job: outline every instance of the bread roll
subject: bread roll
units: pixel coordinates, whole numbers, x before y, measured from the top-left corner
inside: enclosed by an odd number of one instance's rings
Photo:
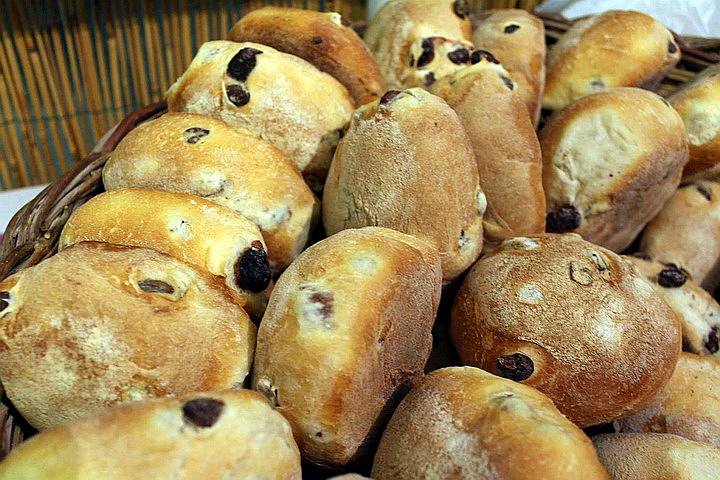
[[[577,21],[549,50],[547,58],[547,73],[543,101],[543,108],[560,109],[586,95],[616,87],[633,87],[654,88],[679,61],[681,52],[670,31],[652,17],[636,11],[608,11],[602,14]]]
[[[385,91],[385,81],[371,54],[361,39],[351,27],[349,22],[336,12],[323,13],[309,10],[268,6],[253,11],[242,17],[229,32],[228,39],[237,42],[253,42],[269,46],[304,59],[322,71],[331,75],[346,87],[358,106],[372,101],[380,97]]]
[[[536,390],[471,367],[450,367],[432,372],[406,397],[395,412],[384,434],[375,458],[372,474],[375,479],[449,479],[462,478],[483,480],[559,479],[610,479],[599,462],[589,439],[557,410],[549,399]]]
[[[684,350],[701,355],[714,355],[720,358],[720,340],[718,336],[720,332],[720,306],[710,294],[690,279],[685,271],[672,264],[664,264],[652,260],[644,254],[636,254],[643,258],[633,257],[625,257],[636,265],[642,274],[651,282],[657,293],[664,298],[680,320],[682,325]]]
[[[321,189],[333,151],[354,108],[354,104],[345,87],[335,79],[299,57],[280,52],[268,46],[247,42],[212,41],[203,44],[185,73],[166,92],[169,111],[184,111],[209,115],[221,119],[232,126],[249,129],[278,147],[301,171],[312,188],[317,191]]]
[[[139,125],[126,136],[112,153],[103,170],[103,183],[107,190],[133,187],[186,193],[196,195],[236,211],[257,225],[261,231],[267,246],[269,259],[274,269],[282,270],[298,255],[308,240],[309,233],[319,213],[319,203],[294,166],[279,150],[249,131],[231,127],[219,120],[201,115],[185,113],[168,113],[157,119]]]
[[[28,422],[37,429],[46,429],[94,412],[109,405],[152,397],[241,387],[252,363],[256,329],[243,310],[240,298],[219,279],[154,250],[123,247],[100,243],[83,242],[66,249],[35,266],[21,271],[0,283],[0,378],[9,399]]]
[[[711,290],[720,282],[720,183],[706,181],[699,181],[679,188],[654,219],[649,223],[642,236],[640,246],[641,250],[660,262],[673,264],[687,272],[692,279],[706,289]]]
[[[479,260],[467,275],[454,302],[451,319],[451,335],[463,363],[475,366],[536,388],[548,395],[563,414],[582,427],[604,423],[635,412],[648,403],[671,376],[681,348],[681,329],[675,314],[631,263],[610,251],[585,241],[575,234],[515,238],[504,242],[497,251]]]
[[[441,99],[423,90],[415,88],[402,92],[390,91],[379,101],[360,107],[353,116],[350,126],[334,157],[325,187],[323,198],[323,221],[328,236],[344,229],[373,225],[390,228],[431,241],[440,251],[444,280],[448,281],[458,276],[474,262],[482,248],[482,217],[487,203],[478,182],[478,172],[470,141],[456,113]]]
[[[78,242],[90,241],[103,242],[119,245],[152,248],[184,262],[192,264],[225,279],[225,284],[239,293],[247,310],[251,315],[261,317],[267,302],[272,275],[261,233],[253,223],[230,209],[192,195],[140,189],[124,189],[103,193],[94,197],[73,212],[64,227],[58,242],[59,251]]]
[[[429,86],[436,80],[470,63],[470,56],[473,49],[471,38],[471,25],[468,19],[470,10],[465,0],[396,0],[387,3],[376,13],[369,23],[364,37],[366,43],[373,54],[386,80],[388,89],[401,89],[420,86]]]
[[[287,421],[254,392],[241,390],[224,392],[186,395],[178,399],[168,398],[134,403],[111,409],[39,434],[20,445],[0,465],[0,480],[62,480],[66,479],[141,480],[217,480],[233,478],[267,478],[292,480],[301,478],[300,456]]]
[[[486,250],[494,248],[503,240],[521,235],[541,233],[545,227],[545,200],[542,183],[542,159],[538,139],[528,115],[522,107],[522,101],[515,89],[515,84],[507,78],[508,73],[498,64],[484,58],[479,63],[442,78],[429,90],[444,99],[458,115],[470,139],[478,167],[480,185],[487,198],[487,208],[483,219],[484,245]]]
[[[673,435],[661,434],[605,434],[593,438],[599,457],[613,480],[716,480],[720,465],[720,450]]]
[[[343,231],[314,245],[300,255],[278,280],[259,330],[253,377],[253,388],[263,393],[291,423],[303,456],[312,463],[335,466],[345,465],[363,456],[400,394],[422,376],[432,343],[431,330],[440,299],[441,275],[438,253],[432,246],[416,238],[387,229],[369,227]]]
[[[670,433],[692,440],[720,448],[720,363],[717,359],[704,357],[689,353],[682,353],[672,376],[667,384],[655,397],[652,402],[633,415],[619,420],[618,422],[619,432],[643,432]]]
[[[539,18],[522,9],[501,9],[484,12],[479,16],[473,34],[472,41],[476,48],[490,51],[502,64],[518,86],[518,91],[526,106],[532,122],[536,126],[539,119],[545,80],[545,67],[546,49],[544,23]]]
[[[683,167],[687,161],[687,142],[679,115],[658,96],[646,90],[623,88],[584,97],[552,117],[539,136],[544,160],[543,179],[548,211],[546,229],[550,232],[576,232],[589,241],[618,252],[628,247],[647,222],[653,218],[672,195],[679,183]]]

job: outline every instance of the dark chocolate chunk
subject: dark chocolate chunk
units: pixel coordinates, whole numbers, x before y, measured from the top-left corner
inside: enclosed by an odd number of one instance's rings
[[[450,61],[456,64],[461,64],[468,63],[470,55],[468,50],[465,48],[460,48],[448,53],[448,57]]]
[[[227,68],[227,74],[234,79],[242,82],[246,81],[249,75],[256,66],[256,56],[263,53],[262,51],[249,47],[241,49],[230,61]]]
[[[432,62],[434,55],[434,46],[432,42],[429,38],[423,39],[421,44],[422,52],[419,58],[418,58],[416,67],[419,68],[423,67]]]
[[[564,206],[554,211],[548,213],[546,219],[546,231],[552,233],[562,233],[574,230],[580,226],[581,222],[581,216],[576,207],[570,205],[568,206]]]
[[[657,284],[666,288],[676,288],[681,286],[686,283],[687,278],[686,274],[676,266],[671,264],[659,272],[657,276]]]
[[[187,422],[200,427],[207,428],[213,426],[221,415],[225,405],[222,400],[210,398],[196,398],[185,403],[182,408],[184,419]]]
[[[430,72],[425,75],[424,80],[424,84],[425,86],[429,86],[433,84],[436,80],[435,76],[433,72]]]
[[[227,95],[229,100],[235,105],[239,107],[247,104],[250,100],[250,93],[244,89],[242,85],[235,84],[227,86]]]
[[[384,105],[392,101],[395,97],[401,93],[400,91],[396,90],[388,90],[381,98],[379,102],[380,105]]]
[[[717,352],[720,348],[720,340],[718,336],[718,326],[713,326],[710,331],[708,335],[708,339],[705,343],[705,347],[707,351],[713,354]]]
[[[272,274],[267,255],[261,244],[253,242],[253,245],[242,254],[235,265],[235,276],[237,284],[240,288],[256,293],[263,291],[271,281]]]
[[[171,285],[166,282],[160,280],[150,279],[145,279],[138,282],[138,287],[142,290],[148,293],[156,293],[173,294],[175,290]]]
[[[484,50],[476,50],[472,52],[470,57],[470,61],[472,65],[479,63],[483,59],[484,59],[491,63],[498,64],[500,63],[494,56],[491,52]]]
[[[511,25],[507,25],[504,29],[504,33],[509,34],[511,34],[520,29],[520,26],[516,24],[509,24]]]
[[[513,81],[509,78],[503,75],[500,75],[500,77],[504,83],[510,90],[514,90],[514,85]]]
[[[532,360],[527,355],[520,353],[513,353],[515,354],[501,356],[496,359],[496,368],[500,375],[506,378],[516,381],[522,381],[527,379],[534,373],[534,365]]]
[[[318,45],[322,43],[323,42],[322,38],[318,36],[313,36],[315,37],[312,37],[311,41],[314,45]]]
[[[470,8],[466,0],[456,0],[453,4],[453,11],[459,18],[464,19],[470,14]]]
[[[702,184],[696,184],[695,186],[698,192],[704,196],[708,201],[712,201],[712,197],[710,191]]]
[[[209,134],[209,130],[203,128],[197,127],[192,127],[187,129],[183,133],[183,137],[186,142],[190,144],[195,144],[201,139]]]
[[[668,42],[668,49],[669,53],[673,54],[677,52],[678,50],[678,48],[676,44],[672,41]]]

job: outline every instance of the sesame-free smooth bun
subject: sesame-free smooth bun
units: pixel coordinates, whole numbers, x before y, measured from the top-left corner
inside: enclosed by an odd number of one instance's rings
[[[591,443],[582,431],[561,414],[546,396],[534,389],[471,367],[452,367],[434,371],[409,393],[394,413],[384,434],[374,461],[372,477],[378,480],[396,480],[428,478],[450,479],[461,478],[484,480],[566,479],[609,480],[607,473],[599,462]]]
[[[19,445],[0,464],[0,480],[82,480],[86,479],[119,480],[223,480],[233,478],[271,478],[281,480],[301,480],[300,456],[287,421],[270,407],[260,395],[248,390],[229,391],[183,395],[179,398],[165,398],[133,403],[110,409],[38,434]]]
[[[380,101],[364,105],[355,112],[349,127],[335,154],[324,190],[322,209],[325,229],[329,236],[344,229],[375,225],[393,229],[427,240],[439,250],[442,263],[444,280],[449,281],[462,273],[477,259],[483,244],[482,218],[486,205],[485,195],[480,187],[477,168],[471,142],[457,114],[440,98],[419,88],[387,92]]]
[[[499,249],[478,261],[466,276],[453,304],[451,320],[451,336],[463,363],[475,366],[536,388],[550,397],[561,412],[582,427],[607,422],[633,413],[648,403],[670,378],[681,349],[681,327],[673,311],[631,263],[608,250],[583,240],[576,234],[548,235],[520,237],[503,242]]]

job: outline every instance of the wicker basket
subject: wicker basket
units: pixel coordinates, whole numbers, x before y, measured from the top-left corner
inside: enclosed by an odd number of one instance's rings
[[[101,172],[109,154],[129,131],[142,122],[162,114],[166,109],[165,103],[158,103],[133,112],[104,136],[92,153],[44,190],[16,214],[8,226],[5,237],[0,246],[0,280],[23,268],[35,265],[56,252],[58,237],[70,214],[91,197],[103,191]],[[658,91],[667,96],[707,66],[720,62],[720,41],[699,41],[675,36],[683,53],[682,60],[663,82]],[[0,384],[0,459],[34,431],[22,418],[4,395]],[[554,43],[569,27],[572,23],[555,18],[543,18],[546,26],[546,39],[549,45]]]

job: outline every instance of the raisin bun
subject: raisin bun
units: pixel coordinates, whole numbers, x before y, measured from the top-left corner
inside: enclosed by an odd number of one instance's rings
[[[344,229],[371,226],[387,227],[428,240],[440,251],[444,280],[449,281],[458,276],[474,262],[480,253],[483,242],[482,218],[486,205],[485,197],[479,185],[478,171],[470,140],[457,114],[440,98],[417,87],[402,92],[390,91],[379,101],[364,105],[355,112],[348,130],[335,154],[325,187],[322,205],[325,230],[329,236]]]
[[[545,66],[546,48],[544,24],[539,18],[522,9],[501,9],[483,12],[478,15],[473,34],[472,41],[476,48],[491,52],[501,62],[517,85],[519,94],[527,109],[533,124],[536,125],[539,119],[545,80]]]
[[[301,252],[319,215],[319,202],[305,183],[297,169],[280,150],[248,130],[233,128],[221,121],[207,116],[187,113],[168,113],[159,118],[139,125],[125,137],[111,154],[103,170],[103,182],[106,190],[125,188],[142,188],[192,194],[229,208],[249,219],[260,229],[267,247],[271,266],[276,270],[282,270]]]
[[[638,267],[640,271],[650,282],[658,294],[664,298],[682,323],[683,349],[701,355],[714,355],[720,359],[720,304],[706,291],[689,278],[687,272],[673,264],[666,264],[653,260],[646,254],[640,253],[626,258]]]
[[[672,264],[688,273],[690,277],[704,288],[712,291],[720,282],[720,183],[708,181],[699,181],[683,186],[677,190],[655,218],[649,223],[642,236],[640,244],[641,250],[660,262]]]
[[[279,148],[301,171],[312,188],[320,191],[334,149],[354,108],[354,103],[344,86],[335,79],[299,57],[278,51],[268,46],[248,42],[213,41],[203,44],[187,70],[167,91],[168,110],[204,114],[219,118],[234,127],[241,127],[253,131]]]
[[[385,92],[385,81],[374,59],[363,41],[351,27],[350,22],[335,12],[318,12],[310,10],[267,6],[253,11],[242,17],[229,32],[228,39],[237,42],[253,42],[269,46],[304,59],[322,71],[331,75],[344,85],[358,106],[379,98]]]
[[[473,47],[470,41],[471,25],[468,19],[469,7],[464,0],[396,0],[387,3],[376,13],[369,23],[364,39],[370,50],[374,55],[390,89],[401,89],[419,86],[429,86],[436,80],[470,63],[470,59]]]
[[[547,74],[542,107],[549,109],[560,109],[586,95],[616,87],[631,87],[654,88],[679,61],[681,52],[670,31],[652,17],[636,11],[609,11],[602,14],[577,21],[550,49],[547,56]]]
[[[60,250],[77,243],[87,241],[105,242],[117,245],[151,248],[203,269],[224,279],[226,285],[239,293],[245,304],[245,309],[254,317],[261,318],[267,301],[272,275],[262,236],[254,224],[234,211],[193,195],[151,190],[124,189],[103,193],[92,198],[73,212],[63,228],[58,244]]]
[[[301,480],[300,456],[287,421],[254,392],[240,390],[214,393],[185,395],[179,398],[167,398],[135,403],[111,409],[41,433],[21,444],[0,465],[0,479],[48,480],[69,479],[89,479],[118,480],[137,479],[174,480],[248,478],[268,478],[290,480]]]
[[[648,91],[634,88],[620,88],[584,97],[552,117],[539,135],[544,162],[543,180],[548,212],[546,225],[547,231],[559,233],[573,231],[589,241],[618,252],[628,247],[649,220],[654,217],[672,195],[679,184],[683,168],[688,158],[687,142],[681,118],[662,98]]]
[[[242,308],[242,300],[218,278],[151,249],[124,247],[92,242],[84,242],[65,249],[37,265],[18,272],[0,283],[0,377],[7,396],[34,428],[45,429],[81,417],[113,404],[154,397],[241,387],[252,363],[256,329]]]
[[[548,236],[520,237],[506,241],[493,253],[479,260],[467,275],[454,301],[451,319],[451,335],[463,363],[475,366],[536,388],[550,397],[561,412],[582,427],[608,422],[635,412],[649,402],[671,376],[681,349],[681,328],[675,314],[633,265],[611,251],[585,241],[573,234]]]
[[[480,185],[487,198],[487,208],[483,219],[484,247],[487,251],[496,247],[503,240],[517,236],[540,233],[545,230],[545,199],[542,183],[542,156],[537,136],[514,83],[503,68],[492,56],[488,55],[474,65],[442,78],[430,88],[431,92],[443,98],[458,115],[470,139],[478,166]]]
[[[669,433],[720,448],[720,361],[714,358],[704,357],[689,353],[682,353],[675,370],[667,385],[656,395],[652,402],[631,416],[620,419],[617,423],[620,432],[646,432]]]
[[[374,479],[469,478],[480,480],[560,479],[610,480],[595,453],[591,442],[580,429],[563,416],[548,398],[536,390],[471,367],[451,367],[432,372],[404,399],[393,415],[380,443],[372,471]]]
[[[319,242],[303,252],[278,280],[259,330],[253,374],[253,388],[264,394],[291,423],[303,456],[314,464],[342,466],[363,458],[399,397],[408,387],[421,378],[432,346],[431,330],[439,303],[441,287],[441,272],[438,251],[428,243],[389,229],[369,227],[346,230]]]
[[[717,480],[720,469],[720,450],[673,435],[652,433],[609,434],[601,435],[592,438],[600,460],[607,469],[611,477],[616,480]]]

